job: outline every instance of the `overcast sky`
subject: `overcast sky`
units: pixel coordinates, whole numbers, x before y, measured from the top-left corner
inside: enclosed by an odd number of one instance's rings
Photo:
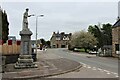
[[[9,29],[9,34],[18,38],[16,39],[20,39],[19,31],[22,30],[22,23],[23,13],[24,13],[26,8],[29,8],[29,14],[33,14],[37,15],[44,14],[44,17],[39,17],[38,20],[38,39],[43,38],[47,40],[49,40],[51,36],[54,31],[57,32],[57,31],[61,32],[63,31],[67,33],[72,33],[76,31],[85,30],[87,30],[88,26],[98,24],[98,22],[103,23],[108,23],[114,24],[118,15],[118,3],[116,2],[5,2],[3,3],[2,4],[2,9],[6,9],[5,10],[8,16],[9,25],[10,31]],[[29,27],[32,32],[33,32],[32,39],[35,39],[35,35],[36,19],[35,17],[30,17],[29,20]]]

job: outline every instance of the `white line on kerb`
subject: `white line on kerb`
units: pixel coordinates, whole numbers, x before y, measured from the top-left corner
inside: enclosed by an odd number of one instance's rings
[[[118,75],[114,77],[120,77]]]
[[[101,72],[106,72],[108,74],[112,74],[117,75],[114,77],[119,77],[118,74],[118,73],[107,71],[109,70],[104,70],[100,68],[92,67],[82,62],[79,62],[84,66],[82,67],[86,67],[90,69],[91,67],[93,71],[94,70],[99,70]]]
[[[111,73],[106,73],[109,74]]]
[[[97,69],[101,71],[103,69],[99,68]]]
[[[109,73],[111,71],[105,70],[104,71]]]
[[[111,72],[116,75],[119,73],[117,73]]]

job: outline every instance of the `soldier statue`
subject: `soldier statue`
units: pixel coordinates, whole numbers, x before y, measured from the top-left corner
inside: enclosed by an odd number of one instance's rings
[[[28,17],[35,16],[33,15],[28,15],[28,13],[29,9],[27,8],[23,16],[23,29],[28,29]]]

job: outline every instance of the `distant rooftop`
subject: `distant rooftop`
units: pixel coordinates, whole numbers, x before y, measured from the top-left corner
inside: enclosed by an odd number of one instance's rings
[[[14,36],[8,36],[8,40],[16,40],[16,37]]]
[[[56,38],[60,38],[60,40],[63,40],[64,37],[69,37],[70,38],[72,34],[72,33],[67,34],[64,32],[60,32],[62,33],[56,32],[58,33],[53,32],[53,34],[51,38],[56,37]]]
[[[120,19],[119,16],[117,21],[113,26],[113,28],[118,27],[120,27]]]

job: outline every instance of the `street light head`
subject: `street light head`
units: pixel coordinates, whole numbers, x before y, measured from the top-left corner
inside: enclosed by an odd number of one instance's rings
[[[43,17],[45,15],[40,15]]]
[[[38,15],[41,17],[45,16],[42,14],[43,15]]]

